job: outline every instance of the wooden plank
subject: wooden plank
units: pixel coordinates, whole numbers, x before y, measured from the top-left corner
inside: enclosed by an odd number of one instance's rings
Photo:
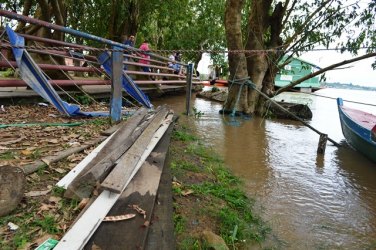
[[[57,186],[66,189],[70,184],[81,172],[96,156],[102,149],[110,140],[114,135],[115,134],[112,134],[96,148],[91,152],[77,165],[66,175],[55,185]]]
[[[67,188],[67,190],[64,195],[68,198],[77,198],[76,191],[81,184],[80,178],[91,170],[95,166],[110,154],[118,149],[123,150],[119,146],[122,145],[123,141],[131,135],[134,130],[145,117],[148,111],[144,108],[140,108],[134,115],[128,119],[128,122],[124,124],[125,125],[116,131],[115,135],[111,139],[94,158],[87,164],[70,184]],[[80,194],[79,198],[89,197],[87,196],[94,187],[87,185],[87,189],[84,193]],[[124,149],[123,154],[126,149]]]
[[[157,113],[151,123],[140,136],[137,140],[132,146],[121,158],[119,162],[106,178],[101,185],[102,188],[109,190],[113,192],[120,193],[124,186],[127,180],[132,173],[135,166],[140,159],[147,146],[154,135],[155,131],[161,126],[161,123],[165,118],[168,112],[167,108],[165,106],[161,111]]]
[[[138,215],[131,220],[112,223],[110,222],[102,223],[98,229],[86,245],[84,249],[91,250],[94,244],[102,249],[112,250],[133,249],[143,249],[146,241],[149,227],[144,226],[145,222],[150,222],[159,184],[160,179],[166,157],[172,125],[166,133],[140,169],[109,213],[110,216],[115,215],[135,213],[135,210],[128,206],[137,205],[146,212],[146,219],[142,215]]]
[[[82,174],[86,173],[89,170],[96,164],[99,162],[107,155],[117,148],[120,143],[137,127],[147,114],[148,110],[144,108],[141,108],[136,111],[134,115],[130,117],[124,125],[124,126],[120,128],[116,131],[115,135],[111,140],[97,155],[83,171]]]
[[[53,250],[67,250],[65,249],[75,250],[82,249],[88,241],[100,224],[103,219],[104,218],[121,195],[122,194],[113,193],[107,190],[104,190],[93,203],[64,236]],[[159,141],[166,131],[170,124],[173,116],[168,116],[163,122],[154,135],[143,154],[140,160],[137,164],[135,169],[137,170],[143,165],[145,161]],[[126,187],[134,176],[137,171],[134,171],[131,176],[127,183],[122,191],[124,191]]]
[[[109,136],[116,132],[119,129],[128,121],[124,120],[119,123],[114,125],[107,129],[101,132],[100,134],[104,136]]]
[[[67,192],[63,195],[70,198],[76,197],[81,199],[89,197],[96,186],[97,182],[101,182],[106,177],[120,157],[131,147],[140,135],[150,123],[152,115],[149,120],[148,118],[132,132],[131,131],[125,139],[123,135],[124,141],[118,144],[116,149],[109,153],[100,161],[84,174],[77,177],[72,184],[67,188]]]
[[[167,156],[165,161],[163,170],[158,190],[157,199],[155,202],[154,208],[147,238],[144,249],[149,250],[158,250],[162,249],[167,250],[176,250],[176,241],[174,233],[173,211],[172,188],[172,180],[170,168],[170,162],[169,155],[167,152]]]

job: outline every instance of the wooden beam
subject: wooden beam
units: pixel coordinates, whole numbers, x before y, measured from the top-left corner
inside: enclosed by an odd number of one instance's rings
[[[152,119],[152,116],[134,130],[129,129],[120,134],[115,135],[123,139],[112,152],[110,152],[100,161],[84,174],[74,180],[74,185],[70,185],[68,191],[64,196],[70,198],[75,197],[80,199],[89,197],[99,181],[100,183],[108,174],[112,169],[113,166],[117,163],[119,159],[134,143],[140,135],[150,123]]]
[[[119,159],[119,162],[106,178],[101,185],[102,188],[109,190],[116,193],[121,193],[126,182],[129,178],[142,155],[153,136],[156,130],[161,126],[161,122],[165,119],[168,112],[167,108],[165,106],[157,113],[150,124],[140,136],[128,151]]]
[[[135,129],[145,117],[148,111],[144,108],[140,108],[140,109],[136,111],[134,115],[128,119],[126,123],[119,129],[111,139],[101,150],[94,159],[92,159],[90,163],[88,163],[80,173],[70,184],[67,188],[67,190],[64,195],[68,198],[77,198],[76,193],[76,189],[84,183],[80,183],[80,178],[91,170],[94,166],[100,162],[110,154],[119,148],[119,147],[126,138],[130,136]],[[87,185],[87,189],[90,194],[89,190],[93,188]],[[122,152],[124,153],[126,149]]]
[[[55,247],[54,250],[67,250],[65,249],[75,250],[82,249],[89,240],[104,218],[121,195],[120,193],[113,193],[107,190],[104,190],[93,203],[64,236]],[[142,166],[147,158],[164,134],[172,121],[172,115],[169,115],[162,123],[150,141],[136,166],[134,171],[128,180],[122,191],[123,192],[140,167]]]

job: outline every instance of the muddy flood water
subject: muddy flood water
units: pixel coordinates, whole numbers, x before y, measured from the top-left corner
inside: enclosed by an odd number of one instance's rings
[[[295,121],[285,120],[265,120],[260,118],[242,119],[235,120],[217,113],[222,107],[220,103],[213,102],[194,97],[193,106],[202,115],[199,119],[187,121],[183,115],[180,122],[186,122],[193,126],[207,145],[213,147],[224,159],[229,168],[245,181],[247,192],[256,199],[256,208],[272,229],[272,235],[265,245],[279,249],[376,249],[376,164],[367,159],[347,146],[342,134],[335,100],[327,98],[299,93],[285,93],[277,98],[287,102],[307,103],[313,112],[313,119],[308,123],[323,133],[327,133],[329,137],[343,145],[340,149],[328,142],[325,154],[319,157],[316,152],[319,136],[308,128]],[[325,89],[314,93],[318,95],[368,103],[376,105],[376,92]],[[167,103],[180,115],[185,109],[185,95],[165,98],[153,104]],[[344,104],[376,114],[376,106],[367,106],[343,102]]]

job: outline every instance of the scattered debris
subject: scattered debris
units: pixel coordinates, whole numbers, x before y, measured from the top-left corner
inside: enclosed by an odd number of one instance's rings
[[[25,196],[28,197],[36,197],[46,195],[51,192],[51,189],[46,189],[48,190],[36,191],[32,191],[25,193]]]
[[[183,191],[180,193],[184,196],[187,196],[193,193],[194,193],[194,191],[189,189],[184,191]]]
[[[58,241],[54,239],[50,238],[45,241],[39,246],[34,250],[51,250],[57,245],[59,241]]]
[[[128,220],[135,217],[137,215],[135,214],[123,214],[125,215],[112,216],[108,216],[103,219],[103,221],[110,222],[115,222],[119,221]]]
[[[9,228],[9,230],[14,231],[18,230],[19,228],[19,226],[11,222],[10,222],[7,224]]]
[[[140,214],[143,215],[144,219],[146,218],[146,211],[142,209],[137,205],[129,205],[129,207],[135,210]]]

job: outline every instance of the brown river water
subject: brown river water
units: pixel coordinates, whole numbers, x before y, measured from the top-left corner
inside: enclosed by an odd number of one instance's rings
[[[267,120],[260,118],[247,119],[224,117],[217,112],[223,107],[218,103],[194,97],[192,105],[203,115],[198,119],[191,119],[181,116],[180,121],[192,125],[204,142],[222,156],[230,169],[244,180],[248,194],[256,199],[256,208],[272,230],[272,235],[265,245],[279,249],[376,249],[376,165],[349,147],[346,143],[342,134],[335,100],[327,98],[299,93],[283,93],[277,100],[308,104],[314,115],[309,124],[322,132],[327,133],[330,138],[341,143],[342,147],[338,148],[328,141],[325,154],[319,157],[316,153],[319,137],[315,132],[295,121],[285,120]],[[376,96],[376,92],[332,89],[323,89],[314,94],[330,97],[341,97],[346,100],[370,103],[375,106],[368,106],[344,102],[346,105],[376,114]],[[169,97],[156,101],[154,105],[166,103],[180,115],[185,109],[185,95]]]

